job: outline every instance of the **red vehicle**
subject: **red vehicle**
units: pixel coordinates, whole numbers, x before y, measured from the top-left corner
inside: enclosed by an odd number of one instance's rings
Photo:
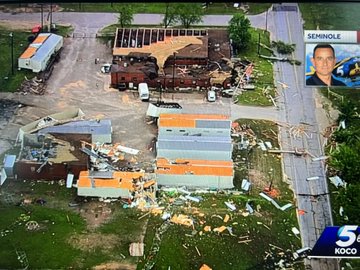
[[[36,35],[38,35],[41,31],[42,27],[41,29],[41,25],[35,25],[32,29],[32,33]]]

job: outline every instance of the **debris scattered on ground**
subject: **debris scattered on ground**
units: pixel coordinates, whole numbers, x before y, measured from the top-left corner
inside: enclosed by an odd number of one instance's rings
[[[208,266],[209,265],[204,264],[200,267],[200,269],[198,270],[211,270],[213,269]]]
[[[136,242],[137,243],[131,243],[129,249],[130,256],[140,257],[144,255],[144,243],[140,243]]]
[[[231,211],[235,211],[236,209],[236,207],[233,203],[229,202],[225,202],[225,204]]]
[[[292,207],[293,205],[290,203],[283,205],[285,206],[280,206],[277,202],[267,195],[265,193],[261,192],[260,191],[259,195],[264,198],[268,201],[272,203],[276,208],[282,211],[284,211]]]
[[[45,93],[46,88],[46,84],[41,80],[36,77],[35,77],[31,79],[30,80],[25,77],[25,79],[17,91],[24,95],[25,95],[29,93],[31,94],[42,95]]]
[[[346,182],[343,180],[338,176],[332,176],[334,177],[329,177],[330,181],[333,185],[338,188],[339,187],[346,187]]]
[[[171,219],[169,220],[173,223],[187,226],[189,227],[194,225],[193,222],[193,221],[189,216],[181,214],[177,215],[175,215],[177,214],[173,215]]]

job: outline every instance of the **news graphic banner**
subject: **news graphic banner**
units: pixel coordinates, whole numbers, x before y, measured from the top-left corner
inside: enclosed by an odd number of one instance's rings
[[[316,74],[316,68],[312,61],[314,54],[314,48],[318,45],[322,45],[326,44],[331,46],[334,50],[335,54],[335,61],[333,64],[331,75],[334,81],[341,82],[336,85],[342,84],[342,86],[349,87],[360,87],[360,31],[344,31],[322,30],[304,30],[305,52],[305,79],[307,80]],[[307,83],[306,86],[314,86]]]
[[[311,258],[360,258],[360,227],[356,225],[346,225],[341,227],[337,226],[330,227],[326,227],[322,234],[316,243],[308,257]]]

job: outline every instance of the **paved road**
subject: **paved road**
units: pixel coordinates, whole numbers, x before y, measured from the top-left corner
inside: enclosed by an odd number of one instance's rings
[[[63,24],[71,23],[74,26],[76,31],[80,32],[85,29],[89,33],[96,33],[100,29],[107,25],[117,23],[117,13],[89,13],[67,12],[54,12],[52,18],[52,23]],[[0,20],[12,20],[27,21],[37,23],[41,22],[41,13],[21,13],[17,14],[5,13],[0,12]],[[133,24],[137,25],[160,25],[162,21],[163,15],[159,14],[135,14],[134,17]],[[198,25],[215,26],[227,26],[229,21],[233,17],[230,15],[205,15],[203,21]],[[251,22],[254,27],[263,28],[265,27],[265,14],[256,15],[248,16]],[[44,13],[44,23],[49,15]],[[95,16],[97,20],[93,20]]]
[[[288,154],[284,154],[284,171],[288,178],[292,181],[295,194],[297,198],[298,209],[305,210],[305,214],[298,216],[302,239],[303,246],[313,247],[316,241],[326,226],[332,225],[332,218],[325,171],[324,164],[320,161],[313,162],[310,157],[303,158]],[[279,62],[275,64],[275,73],[276,79],[287,84],[289,88],[283,90],[279,99],[280,115],[280,121],[285,122],[291,125],[307,124],[307,134],[294,137],[289,134],[289,130],[285,128],[281,128],[281,144],[283,149],[287,149],[296,147],[300,149],[306,149],[315,156],[319,156],[323,155],[323,151],[320,141],[320,136],[315,111],[314,89],[304,87],[304,66],[292,66],[288,63]],[[293,56],[297,59],[303,59],[305,54],[304,50],[302,21],[299,13],[295,11],[282,12],[275,12],[273,11],[269,13],[269,25],[273,40],[281,40],[287,43],[296,43],[296,50]],[[338,265],[336,260],[323,260],[313,259],[311,260],[306,260],[306,264],[315,270],[321,270],[338,269]],[[313,181],[306,181],[307,177],[319,176],[319,180]]]

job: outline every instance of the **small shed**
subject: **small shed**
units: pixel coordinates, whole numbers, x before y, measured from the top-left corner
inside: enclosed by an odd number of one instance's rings
[[[61,49],[63,45],[63,37],[55,34],[49,33],[45,33],[37,35],[37,37],[22,54],[18,59],[18,68],[30,69],[34,72],[38,72],[43,71],[46,69],[51,57],[55,57]]]

